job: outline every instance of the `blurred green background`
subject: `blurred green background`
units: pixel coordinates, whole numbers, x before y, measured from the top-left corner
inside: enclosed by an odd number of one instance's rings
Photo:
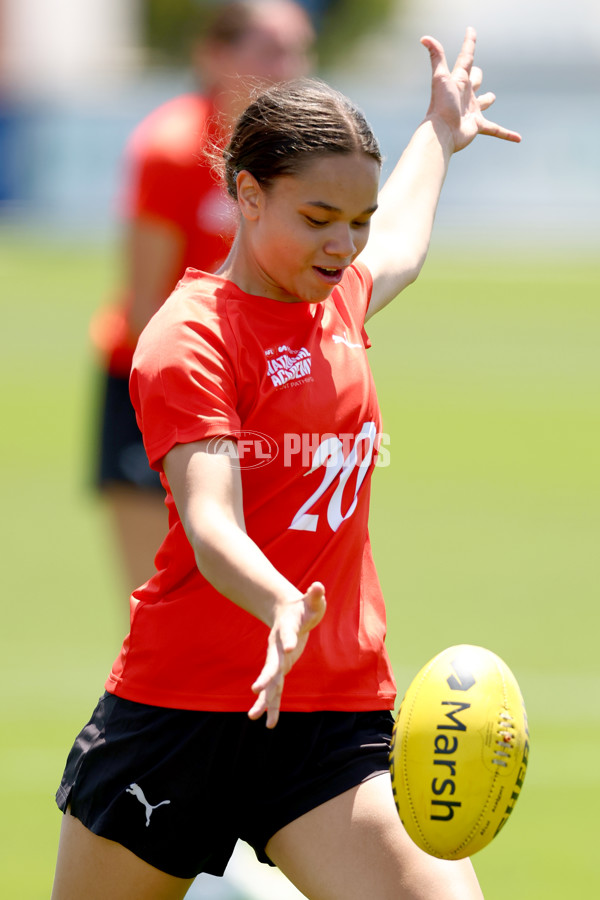
[[[597,830],[600,667],[598,663],[598,541],[600,529],[600,353],[599,260],[505,248],[489,256],[435,245],[420,281],[370,324],[371,356],[382,404],[391,465],[376,470],[371,534],[389,608],[389,645],[401,692],[421,665],[442,648],[461,641],[482,644],[504,657],[521,684],[530,718],[532,751],[525,787],[510,822],[498,839],[474,859],[487,900],[530,900],[596,896],[600,886],[595,859]],[[52,798],[72,739],[89,714],[123,635],[126,603],[103,509],[89,485],[88,451],[96,379],[87,336],[89,317],[118,280],[118,260],[111,244],[50,244],[30,236],[1,233],[0,281],[5,299],[0,337],[3,498],[2,623],[0,641],[3,691],[0,724],[0,897],[39,900],[49,896],[60,820]]]

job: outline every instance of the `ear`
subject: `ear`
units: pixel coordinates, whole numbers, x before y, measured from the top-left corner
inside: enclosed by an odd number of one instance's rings
[[[236,182],[238,205],[241,215],[246,219],[252,221],[258,219],[263,205],[264,193],[262,189],[252,174],[245,170],[243,170],[237,174]]]

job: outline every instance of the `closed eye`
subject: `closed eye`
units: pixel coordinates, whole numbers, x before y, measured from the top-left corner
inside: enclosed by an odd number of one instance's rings
[[[316,227],[323,227],[329,224],[329,220],[318,220],[305,214],[305,219],[311,226]],[[370,218],[365,221],[355,221],[351,223],[353,228],[367,228],[370,224]]]
[[[315,227],[324,226],[328,224],[328,220],[318,220],[305,214],[306,221],[311,225]]]

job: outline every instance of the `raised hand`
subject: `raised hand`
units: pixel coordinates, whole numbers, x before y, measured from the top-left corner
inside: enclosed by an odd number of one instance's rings
[[[488,92],[477,97],[476,92],[482,85],[482,72],[480,68],[473,66],[476,38],[476,31],[472,28],[467,28],[465,38],[453,69],[449,70],[443,47],[440,42],[430,36],[424,36],[420,41],[429,51],[432,68],[432,85],[431,100],[427,116],[434,124],[443,124],[450,131],[453,152],[463,149],[480,133],[518,143],[522,139],[518,133],[505,128],[486,119],[483,113],[492,105],[496,98],[493,93]]]
[[[326,609],[325,590],[321,583],[315,581],[302,597],[277,609],[275,621],[269,635],[266,661],[259,676],[252,686],[252,691],[259,696],[247,715],[252,719],[257,719],[266,712],[267,716],[266,726],[271,729],[277,724],[285,677],[304,650],[310,632],[322,619]]]

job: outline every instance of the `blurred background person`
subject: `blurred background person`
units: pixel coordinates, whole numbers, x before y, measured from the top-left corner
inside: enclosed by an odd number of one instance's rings
[[[108,504],[129,590],[133,590],[152,576],[154,556],[164,537],[167,523],[163,490],[156,474],[149,467],[129,397],[128,382],[132,356],[139,334],[188,266],[214,272],[226,257],[236,227],[234,211],[210,159],[215,147],[224,143],[228,127],[247,104],[250,94],[261,86],[307,74],[313,67],[315,30],[305,7],[291,0],[241,0],[219,4],[209,22],[192,46],[192,67],[198,90],[169,100],[144,119],[131,136],[125,154],[125,181],[123,194],[125,283],[116,303],[98,311],[91,325],[92,338],[101,358],[102,392],[99,429],[97,481]]]

